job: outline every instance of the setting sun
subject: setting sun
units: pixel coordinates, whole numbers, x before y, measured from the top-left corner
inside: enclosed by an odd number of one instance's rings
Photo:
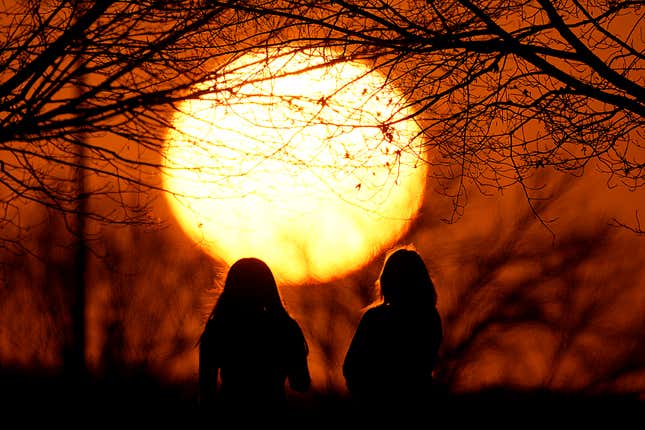
[[[198,99],[188,100],[179,105],[168,134],[164,155],[164,180],[172,209],[186,233],[210,254],[231,264],[240,257],[254,256],[267,262],[280,282],[297,283],[331,280],[359,268],[405,233],[421,205],[428,169],[422,151],[421,129],[413,120],[404,119],[410,114],[396,89],[388,85],[384,77],[359,62],[334,62],[329,51],[269,51],[246,55],[232,63],[211,81],[199,88],[204,94]]]

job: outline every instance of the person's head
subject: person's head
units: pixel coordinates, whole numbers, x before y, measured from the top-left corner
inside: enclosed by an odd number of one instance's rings
[[[437,297],[436,291],[426,266],[422,258],[415,250],[408,248],[399,248],[387,256],[386,260],[380,275],[379,282],[381,295],[385,303],[394,304],[413,304],[436,305]]]
[[[229,269],[223,290],[218,300],[216,309],[221,307],[232,308],[239,310],[280,310],[284,309],[274,276],[268,265],[258,258],[243,258],[236,261]]]

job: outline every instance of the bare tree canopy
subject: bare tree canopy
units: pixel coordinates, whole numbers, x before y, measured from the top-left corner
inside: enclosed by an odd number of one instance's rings
[[[199,96],[199,91],[235,90],[196,85],[220,77],[226,66],[251,49],[283,47],[285,52],[315,48],[334,49],[329,61],[362,61],[398,88],[406,102],[404,107],[421,127],[431,174],[458,209],[465,203],[465,182],[496,189],[519,183],[531,195],[529,178],[539,169],[547,166],[580,175],[590,162],[608,176],[608,184],[641,189],[645,179],[643,136],[645,104],[642,2],[633,1],[420,1],[222,1],[19,1],[3,1],[0,25],[0,176],[2,201],[7,214],[15,198],[27,199],[65,211],[73,211],[79,197],[68,171],[81,167],[109,181],[84,191],[114,198],[123,210],[100,214],[88,210],[88,215],[110,222],[142,221],[141,214],[122,197],[131,191],[158,187],[161,151],[166,130],[172,126],[170,115],[181,99]],[[78,164],[78,146],[85,146],[86,163]],[[152,151],[158,158],[140,155]]]

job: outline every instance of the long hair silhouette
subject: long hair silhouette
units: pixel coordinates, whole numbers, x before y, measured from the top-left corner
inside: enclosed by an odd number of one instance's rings
[[[244,258],[235,262],[229,269],[223,290],[210,315],[199,341],[199,371],[200,403],[202,407],[216,407],[226,413],[231,414],[241,409],[275,414],[286,406],[285,381],[294,390],[304,392],[310,387],[310,377],[307,360],[308,348],[306,340],[299,325],[288,313],[282,302],[275,279],[269,267],[262,261],[256,258]]]
[[[436,306],[437,300],[437,293],[424,261],[416,251],[406,248],[400,248],[391,253],[387,258],[380,275],[379,280],[380,291],[384,303],[399,306],[429,305]]]
[[[274,276],[269,267],[262,260],[255,258],[243,258],[236,261],[229,269],[222,292],[211,312],[208,320],[221,319],[234,319],[243,317],[247,314],[262,312],[269,312],[273,314],[287,314],[281,299]]]

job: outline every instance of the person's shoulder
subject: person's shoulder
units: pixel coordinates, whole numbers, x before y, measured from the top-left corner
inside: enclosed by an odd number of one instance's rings
[[[430,312],[431,316],[432,317],[434,321],[441,323],[441,316],[437,307],[435,305]]]
[[[381,304],[368,308],[363,314],[362,318],[365,320],[371,320],[380,319],[384,317],[390,313],[389,306],[384,304]]]
[[[281,319],[281,324],[288,329],[293,332],[297,332],[302,333],[302,329],[300,325],[296,320],[296,319],[291,316],[287,314],[284,314]]]

